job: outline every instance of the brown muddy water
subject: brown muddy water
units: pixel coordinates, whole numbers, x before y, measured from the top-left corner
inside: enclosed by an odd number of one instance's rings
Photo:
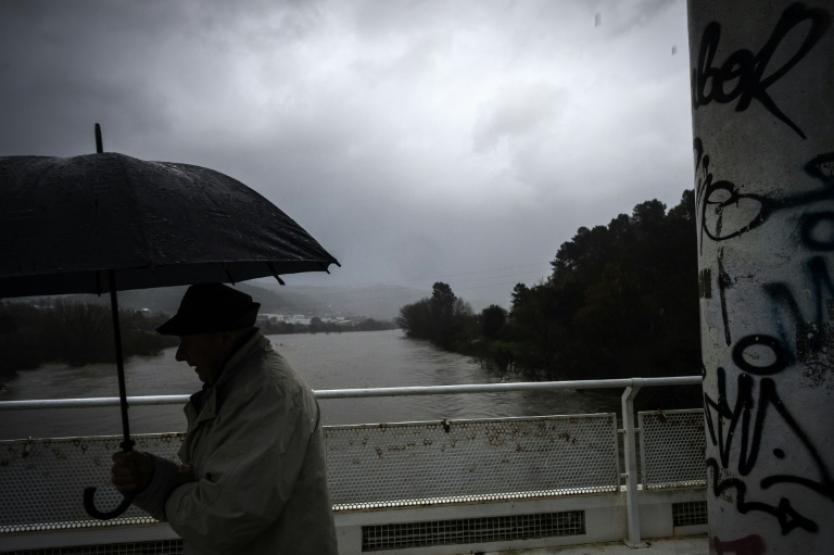
[[[401,330],[323,334],[272,335],[268,337],[313,389],[434,385],[498,382],[506,380],[469,357],[437,350],[428,343],[405,338]],[[462,418],[615,412],[619,410],[619,392],[588,391],[584,392],[561,391],[427,396],[321,401],[324,424],[370,423]],[[0,400],[116,396],[118,391],[114,365],[98,364],[74,368],[53,364],[34,370],[20,372],[0,394]],[[0,412],[0,439],[121,434],[118,409],[118,408],[9,411]],[[199,389],[201,384],[191,368],[174,360],[175,349],[171,348],[154,357],[133,357],[126,364],[128,395],[189,394]],[[172,432],[185,430],[185,420],[180,406],[131,407],[130,420],[132,433]]]

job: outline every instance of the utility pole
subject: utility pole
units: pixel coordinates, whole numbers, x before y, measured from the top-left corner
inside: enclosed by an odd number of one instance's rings
[[[742,555],[822,555],[834,552],[834,298],[834,0],[795,2],[783,0],[689,0],[689,29],[704,391],[707,485],[711,553]]]

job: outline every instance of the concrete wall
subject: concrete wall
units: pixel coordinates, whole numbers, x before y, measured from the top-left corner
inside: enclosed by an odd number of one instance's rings
[[[834,408],[834,258],[834,40],[833,1],[689,0],[689,17],[701,304],[711,549],[713,553],[760,554],[824,554],[834,550],[834,442],[830,438]]]
[[[474,544],[435,545],[417,548],[402,548],[378,553],[391,553],[421,555],[438,555],[505,550],[517,550],[621,541],[626,532],[625,494],[621,493],[560,496],[556,497],[459,504],[432,505],[417,507],[380,509],[361,511],[336,511],[335,516],[340,555],[357,555],[362,553],[362,527],[366,526],[495,517],[570,511],[584,511],[585,534],[522,540],[497,541]],[[139,525],[105,526],[100,527],[5,534],[0,542],[0,551],[47,549],[62,547],[171,540],[177,539],[176,534],[164,523]],[[659,538],[703,534],[705,526],[673,527],[673,503],[704,501],[704,489],[679,489],[659,492],[643,492],[638,496],[641,515],[641,535],[645,538]]]
[[[473,544],[439,545],[378,552],[405,555],[447,555],[496,551],[532,549],[622,541],[626,533],[625,494],[613,494],[560,496],[555,498],[428,506],[370,511],[336,512],[336,521],[340,555],[359,555],[362,551],[362,526],[384,524],[407,523],[571,511],[584,511],[586,534],[577,535]],[[704,501],[703,489],[679,489],[659,492],[641,492],[638,497],[641,517],[641,535],[644,539],[678,537],[703,534],[707,526],[685,526],[676,528],[673,524],[673,503]]]

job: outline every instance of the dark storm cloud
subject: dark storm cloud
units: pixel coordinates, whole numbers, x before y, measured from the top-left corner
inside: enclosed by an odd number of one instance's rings
[[[2,104],[4,129],[0,136],[0,151],[5,153],[71,154],[89,152],[92,144],[90,130],[93,122],[100,119],[143,133],[166,126],[166,106],[156,94],[156,89],[148,86],[143,70],[147,62],[144,55],[145,45],[159,40],[169,20],[158,5],[151,4],[145,9],[138,9],[138,4],[123,5],[75,2],[46,3],[40,2],[5,2],[0,20],[0,57],[2,61]],[[147,29],[143,35],[136,32],[139,28]]]
[[[311,2],[113,2],[0,2],[0,106],[4,124],[0,130],[0,155],[25,153],[69,155],[93,151],[92,124],[99,120],[105,127],[105,148],[144,158],[181,161],[209,166],[239,178],[281,206],[338,257],[345,267],[326,278],[300,276],[295,278],[337,284],[391,282],[430,288],[432,280],[457,275],[451,285],[465,295],[505,300],[514,283],[542,278],[560,243],[570,238],[578,226],[604,223],[637,203],[656,196],[672,204],[692,180],[683,0],[638,2],[433,2],[379,1]],[[673,43],[683,52],[670,56]]]

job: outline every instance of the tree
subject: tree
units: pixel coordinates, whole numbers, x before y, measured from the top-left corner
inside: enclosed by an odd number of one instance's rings
[[[325,323],[321,318],[316,316],[317,317],[312,317],[309,323],[309,328],[311,333],[316,333],[325,330]]]
[[[431,297],[402,308],[399,322],[409,336],[429,339],[439,347],[472,353],[471,344],[477,343],[476,354],[493,357],[500,368],[508,365],[535,370],[553,379],[593,378],[668,375],[696,373],[700,367],[700,331],[698,317],[697,264],[694,192],[685,190],[678,205],[669,210],[658,199],[637,204],[630,215],[620,214],[606,226],[580,227],[572,239],[561,244],[551,264],[552,272],[546,281],[530,286],[520,283],[513,288],[510,314],[493,304],[474,319],[467,305],[457,298],[448,284],[435,282]]]
[[[407,336],[420,339],[429,339],[432,325],[431,312],[428,299],[423,299],[417,302],[403,306],[400,310],[400,316],[395,320],[399,327],[406,331]]]
[[[507,319],[507,311],[498,305],[493,304],[481,311],[480,318],[480,328],[481,336],[490,339],[498,339],[500,334],[504,327]]]
[[[473,319],[470,307],[463,301],[455,296],[450,286],[442,282],[437,282],[433,285],[432,296],[402,307],[400,311],[400,316],[397,320],[398,325],[405,330],[408,336],[420,339],[427,339],[444,349],[450,349],[459,344],[464,343],[474,335],[470,330],[473,326]]]
[[[519,284],[514,288],[510,322],[513,336],[522,355],[516,358],[520,364],[537,365],[555,378],[582,378],[689,373],[698,370],[699,352],[696,240],[693,191],[684,191],[679,205],[668,211],[660,201],[653,200],[637,204],[630,216],[622,214],[611,220],[608,226],[580,227],[574,237],[561,245],[551,264],[553,271],[548,282],[530,287]]]

